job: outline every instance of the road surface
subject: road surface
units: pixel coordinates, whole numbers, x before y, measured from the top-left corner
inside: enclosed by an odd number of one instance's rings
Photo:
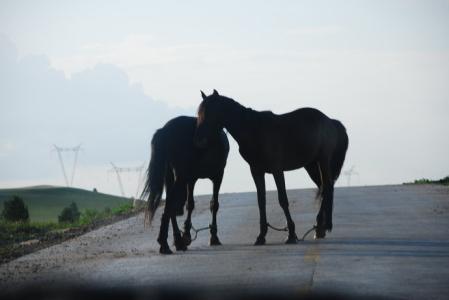
[[[312,233],[306,240],[295,245],[283,245],[287,233],[268,230],[266,246],[253,246],[259,228],[257,203],[255,193],[221,194],[218,218],[219,236],[224,246],[208,247],[209,233],[205,231],[200,233],[187,252],[180,252],[167,256],[159,255],[156,240],[158,230],[160,210],[151,229],[143,229],[143,214],[88,233],[82,236],[20,258],[0,266],[0,289],[17,289],[31,283],[44,286],[61,280],[83,286],[122,287],[183,286],[205,287],[287,291],[294,293],[302,293],[327,291],[357,296],[374,296],[409,299],[449,299],[449,187],[433,185],[402,185],[365,187],[337,188],[335,192],[334,213],[334,230],[324,240],[314,241]],[[317,210],[317,203],[313,200],[315,190],[288,190],[291,211],[299,236],[313,225]],[[267,192],[267,213],[270,224],[281,227],[286,223],[275,192]],[[192,221],[196,227],[206,226],[210,222],[209,197],[203,196],[196,199],[197,208]]]

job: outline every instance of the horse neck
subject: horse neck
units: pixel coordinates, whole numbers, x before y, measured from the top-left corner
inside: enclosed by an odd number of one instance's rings
[[[245,124],[245,120],[248,114],[253,112],[252,110],[247,108],[235,101],[231,99],[226,99],[224,103],[225,103],[223,111],[223,125],[235,140],[240,144],[242,136],[248,128]]]

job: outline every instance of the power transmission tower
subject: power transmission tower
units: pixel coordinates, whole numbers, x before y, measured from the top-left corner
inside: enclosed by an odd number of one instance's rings
[[[65,181],[67,186],[69,187],[73,185],[73,182],[75,174],[78,156],[79,152],[81,149],[81,144],[77,145],[79,146],[71,147],[59,147],[55,145],[53,145],[54,147],[53,151],[57,151],[60,164]],[[73,152],[74,154],[74,158],[71,176],[70,181],[67,175],[66,170],[64,163],[64,161],[62,155],[63,152]]]
[[[343,175],[346,176],[347,180],[347,186],[351,186],[351,178],[354,174],[355,175],[359,176],[359,174],[356,170],[355,172],[355,168],[354,164],[351,168],[343,172]]]
[[[123,197],[126,197],[124,188],[121,176],[121,173],[125,172],[130,173],[138,173],[138,179],[135,197],[137,199],[141,184],[142,177],[142,173],[145,165],[144,162],[141,166],[135,167],[118,167],[113,163],[111,161],[112,169],[108,171],[111,172],[115,172],[116,174],[119,185],[120,190]]]

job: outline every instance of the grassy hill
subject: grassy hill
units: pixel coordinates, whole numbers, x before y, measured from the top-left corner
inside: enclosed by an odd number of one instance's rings
[[[21,197],[28,207],[31,221],[57,221],[57,218],[63,208],[68,206],[72,202],[76,203],[81,212],[87,208],[101,211],[108,207],[111,209],[131,200],[130,199],[76,188],[48,186],[36,186],[34,187],[12,189],[0,189],[0,211],[3,211],[3,202],[10,199],[15,195]]]

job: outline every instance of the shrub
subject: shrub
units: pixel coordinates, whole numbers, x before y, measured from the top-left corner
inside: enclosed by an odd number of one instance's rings
[[[449,185],[449,176],[447,176],[443,178],[439,180],[438,179],[438,183],[445,185]]]
[[[58,218],[59,223],[74,223],[79,221],[80,217],[80,213],[77,206],[75,202],[72,202],[69,206],[64,208]]]
[[[29,214],[28,209],[25,205],[22,198],[21,198],[17,196],[12,196],[14,197],[10,200],[4,202],[4,208],[2,213],[2,217],[7,221],[16,222],[25,222],[29,221]]]
[[[112,209],[112,214],[117,215],[123,214],[128,212],[132,211],[134,207],[132,202],[125,202],[119,206]]]
[[[417,179],[419,180],[414,180],[413,184],[434,184],[449,185],[449,176],[447,176],[443,178],[438,180],[432,180],[425,178]]]
[[[82,215],[81,214],[80,223],[81,225],[85,225],[90,224],[99,219],[102,218],[102,214],[96,210],[94,209],[85,209]]]
[[[104,210],[104,214],[108,216],[111,215],[112,212],[110,207],[105,207]]]

